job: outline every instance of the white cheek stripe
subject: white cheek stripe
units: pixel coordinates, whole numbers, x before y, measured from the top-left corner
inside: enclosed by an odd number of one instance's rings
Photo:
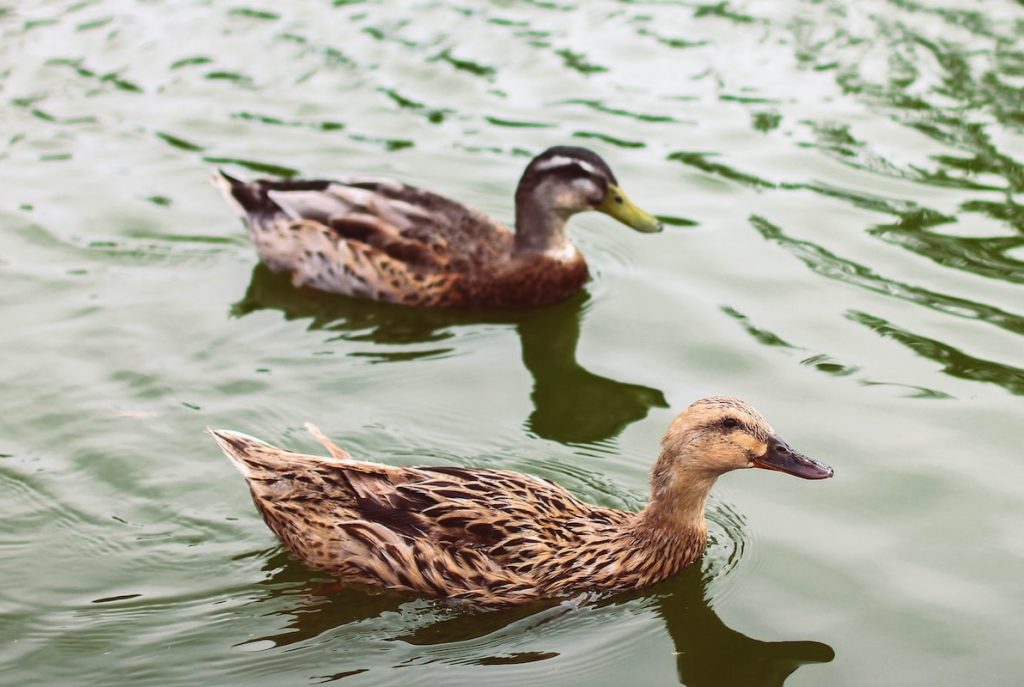
[[[575,164],[579,166],[588,173],[599,176],[603,176],[588,162],[575,158],[558,155],[542,162],[535,167],[535,171],[544,171],[556,168]]]

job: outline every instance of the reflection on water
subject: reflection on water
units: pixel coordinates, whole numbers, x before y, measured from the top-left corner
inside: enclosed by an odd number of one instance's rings
[[[278,613],[286,618],[285,626],[270,634],[252,639],[249,643],[288,646],[312,640],[350,625],[375,620],[386,614],[401,614],[401,624],[382,617],[383,631],[384,638],[423,648],[473,642],[448,660],[487,665],[537,662],[559,657],[558,651],[534,650],[493,654],[501,635],[526,633],[537,638],[545,635],[539,628],[556,619],[580,610],[579,602],[551,602],[500,611],[475,612],[428,600],[411,600],[408,596],[349,588],[338,582],[309,582],[309,570],[283,552],[269,559],[264,569],[272,573],[264,583],[268,593],[253,603],[257,605],[285,593],[295,601]],[[694,565],[676,577],[647,591],[614,596],[599,603],[595,607],[631,615],[652,610],[661,618],[671,640],[679,682],[690,687],[725,685],[732,687],[780,687],[800,665],[831,662],[836,654],[830,645],[815,641],[762,641],[728,627],[709,604],[708,584],[717,576]],[[606,656],[591,660],[618,661],[618,657]],[[561,626],[556,632],[574,629],[572,624]],[[562,643],[552,636],[553,646]],[[345,666],[360,671],[365,668]]]
[[[762,641],[747,636],[725,625],[708,602],[707,584],[709,576],[693,566],[669,582],[659,597],[658,612],[663,618],[676,650],[677,670],[680,683],[692,687],[708,685],[730,685],[736,687],[776,687],[782,685],[788,676],[804,664],[830,662],[834,657],[834,651],[829,645],[815,641]]]
[[[652,407],[668,407],[661,390],[607,378],[586,370],[576,361],[576,350],[588,295],[584,291],[562,303],[542,309],[501,311],[416,309],[365,301],[293,287],[286,275],[276,274],[260,263],[254,269],[245,296],[231,308],[233,314],[241,316],[262,309],[278,309],[289,319],[312,318],[311,328],[339,333],[342,338],[401,345],[439,342],[451,336],[448,328],[459,325],[490,324],[513,324],[520,337],[523,362],[535,381],[531,396],[534,408],[525,425],[538,436],[564,443],[593,443],[616,437],[630,424],[644,418]],[[427,351],[373,354],[377,361],[398,361],[437,355],[449,349],[433,347]]]
[[[514,665],[474,669],[464,683],[554,683],[621,684],[638,680],[632,657],[656,650],[655,663],[687,684],[778,684],[799,664],[832,656],[819,644],[759,642],[723,626],[713,609],[744,586],[737,575],[688,573],[655,591],[567,610],[558,605],[490,616],[354,590],[316,594],[307,569],[260,550],[254,560],[287,568],[268,583],[252,559],[232,560],[261,527],[200,430],[212,421],[243,428],[322,384],[323,366],[288,355],[311,340],[358,353],[331,362],[348,383],[415,370],[409,385],[374,385],[377,400],[401,414],[430,395],[431,369],[447,366],[457,383],[486,376],[494,359],[473,346],[518,332],[533,402],[467,409],[466,418],[569,443],[606,441],[662,403],[661,393],[584,370],[576,351],[584,316],[650,323],[649,367],[694,389],[759,395],[778,417],[797,417],[821,452],[848,455],[850,478],[785,504],[751,486],[739,503],[765,513],[771,551],[813,571],[843,655],[842,665],[798,671],[794,681],[872,685],[884,668],[903,685],[974,684],[980,668],[998,684],[1019,683],[1019,598],[1022,486],[1017,408],[1024,393],[1024,100],[1024,4],[1019,0],[589,0],[388,3],[380,0],[291,3],[51,0],[0,3],[0,175],[4,181],[0,270],[5,305],[0,394],[8,422],[0,447],[0,571],[13,641],[0,642],[0,663],[10,684],[294,684],[320,678],[400,683],[409,658]],[[596,272],[615,277],[614,293],[589,315],[586,295],[542,312],[426,313],[299,291],[260,267],[236,313],[265,308],[302,320],[271,337],[226,323],[212,288],[245,289],[234,271],[245,238],[205,180],[214,164],[236,164],[263,176],[359,172],[401,178],[506,214],[513,182],[532,152],[574,140],[609,156],[671,228],[699,219],[702,233],[667,232],[648,242],[598,230],[586,239]],[[572,465],[572,479],[610,504],[644,489],[647,462],[621,460]],[[760,597],[740,615],[796,639],[801,629],[783,610],[790,566],[758,569]],[[705,569],[728,569],[724,542],[740,543],[730,513],[714,502],[708,519],[721,544],[705,558]],[[501,359],[511,369],[490,391],[524,395],[519,359]],[[250,637],[277,633],[275,651],[229,651]],[[455,437],[459,456],[490,450],[492,437]],[[782,524],[788,513],[814,523],[814,541]],[[606,267],[627,247],[631,287]],[[685,334],[671,323],[680,299],[687,299]],[[282,369],[276,378],[254,364],[269,360]],[[964,459],[964,447],[983,457],[986,469]]]

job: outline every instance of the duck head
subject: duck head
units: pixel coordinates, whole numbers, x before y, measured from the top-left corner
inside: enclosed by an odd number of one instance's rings
[[[671,425],[662,442],[661,469],[713,478],[732,470],[746,468],[759,468],[783,472],[805,479],[825,479],[833,476],[832,468],[792,449],[776,432],[760,413],[744,401],[729,397],[709,397],[693,402]]]
[[[534,158],[523,173],[516,191],[516,246],[518,250],[553,251],[564,249],[568,244],[564,228],[570,216],[578,212],[597,210],[640,232],[649,233],[662,231],[662,225],[655,217],[633,204],[621,188],[607,163],[595,153],[585,148],[566,146],[558,146],[549,149]]]

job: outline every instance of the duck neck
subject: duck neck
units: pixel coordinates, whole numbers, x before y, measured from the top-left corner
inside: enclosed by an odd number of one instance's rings
[[[703,553],[707,539],[707,526],[705,516],[706,501],[718,475],[695,467],[689,468],[672,465],[679,458],[662,453],[652,472],[652,494],[650,502],[637,516],[633,528],[635,538],[653,554],[665,557],[671,575],[693,562]]]
[[[516,192],[516,219],[515,248],[516,252],[533,252],[568,253],[574,249],[568,237],[566,227],[570,215],[557,210],[542,196],[536,194]]]

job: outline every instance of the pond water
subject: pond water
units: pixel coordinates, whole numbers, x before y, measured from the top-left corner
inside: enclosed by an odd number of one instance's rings
[[[1024,6],[1019,0],[553,1],[450,2],[77,0],[32,3],[0,0],[0,285],[3,319],[0,376],[0,673],[5,684],[355,684],[1018,685],[1024,668],[1019,642],[1024,634],[1024,455]],[[660,437],[678,410],[710,393],[742,396],[763,411],[792,446],[835,466],[835,479],[813,483],[755,470],[722,478],[709,507],[713,541],[702,564],[649,591],[599,601],[481,614],[426,600],[341,590],[285,553],[261,521],[240,478],[203,429],[234,428],[301,451],[319,448],[301,425],[312,420],[355,455],[395,464],[456,464],[528,471],[557,481],[588,501],[640,508]],[[585,294],[534,312],[423,312],[298,291],[258,265],[244,230],[207,179],[217,165],[248,175],[387,175],[455,197],[509,222],[514,184],[531,154],[565,143],[589,146],[607,159],[631,197],[670,225],[662,235],[639,235],[596,213],[576,217],[571,230],[594,272]]]

